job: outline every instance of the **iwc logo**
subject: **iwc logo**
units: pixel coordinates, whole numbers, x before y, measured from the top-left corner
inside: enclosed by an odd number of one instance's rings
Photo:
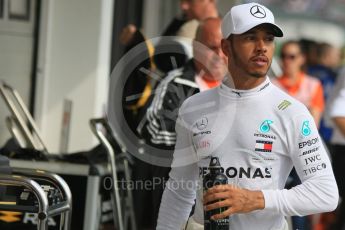
[[[265,8],[260,7],[262,6],[257,5],[253,6],[250,10],[250,12],[254,17],[259,18],[264,18],[266,17],[266,13],[264,9]]]

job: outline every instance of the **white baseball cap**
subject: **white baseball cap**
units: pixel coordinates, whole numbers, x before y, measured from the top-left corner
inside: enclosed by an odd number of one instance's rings
[[[275,37],[283,37],[283,32],[280,27],[275,24],[274,15],[269,9],[264,6],[257,3],[247,3],[249,4],[244,4],[233,6],[228,13],[224,16],[221,27],[223,36],[223,38],[228,38],[232,34],[241,34],[261,24],[268,24],[272,25],[273,30]]]

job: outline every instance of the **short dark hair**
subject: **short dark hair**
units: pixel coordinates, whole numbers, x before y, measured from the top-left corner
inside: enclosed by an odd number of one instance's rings
[[[281,50],[287,46],[290,45],[296,45],[299,49],[302,54],[305,54],[305,51],[300,41],[294,40],[289,40],[285,42],[284,42],[282,46],[281,45]]]
[[[334,47],[328,43],[324,42],[323,43],[319,43],[317,46],[317,56],[319,57],[323,57],[327,55],[328,51],[332,49]]]

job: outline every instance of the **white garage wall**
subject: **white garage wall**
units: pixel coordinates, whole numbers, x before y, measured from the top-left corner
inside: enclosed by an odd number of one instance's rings
[[[58,152],[59,148],[64,99],[69,99],[73,103],[68,151],[71,152],[89,149],[98,143],[89,128],[89,119],[103,115],[104,107],[107,97],[108,81],[110,65],[111,35],[112,24],[113,0],[43,0],[42,5],[41,32],[40,39],[37,87],[35,117],[50,152]]]
[[[29,20],[22,20],[10,19],[9,16],[8,7],[9,1],[7,0],[3,1],[4,5],[4,14],[2,18],[0,18],[0,79],[4,81],[16,89],[23,98],[25,104],[29,105],[30,87],[30,77],[32,65],[33,41],[33,33],[36,1],[31,1],[30,8]],[[10,134],[5,124],[5,117],[10,115],[10,113],[1,97],[0,100],[0,147],[10,138]]]
[[[149,38],[153,38],[159,36],[164,30],[174,17],[176,15],[179,13],[179,0],[171,0],[167,1],[157,0],[145,0],[143,6],[143,23],[142,28],[145,35]]]

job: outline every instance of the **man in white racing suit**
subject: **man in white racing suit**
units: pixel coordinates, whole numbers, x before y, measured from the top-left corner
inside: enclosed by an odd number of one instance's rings
[[[229,75],[219,87],[195,95],[187,99],[181,106],[176,124],[177,139],[170,177],[164,192],[159,213],[157,230],[172,230],[181,229],[187,221],[195,198],[196,202],[192,221],[202,227],[204,219],[203,215],[204,211],[224,207],[225,211],[212,217],[215,219],[230,218],[230,229],[239,230],[253,230],[286,229],[285,216],[304,215],[331,211],[335,209],[338,203],[338,190],[329,159],[323,145],[312,117],[305,106],[282,91],[272,84],[266,74],[271,64],[275,46],[274,38],[283,36],[282,30],[275,24],[272,12],[264,6],[254,3],[234,6],[225,16],[222,23],[222,49],[228,58]],[[218,157],[224,174],[228,177],[228,184],[215,186],[203,193],[202,184],[203,176],[208,173],[211,156]],[[293,165],[303,183],[289,190],[283,188]]]

